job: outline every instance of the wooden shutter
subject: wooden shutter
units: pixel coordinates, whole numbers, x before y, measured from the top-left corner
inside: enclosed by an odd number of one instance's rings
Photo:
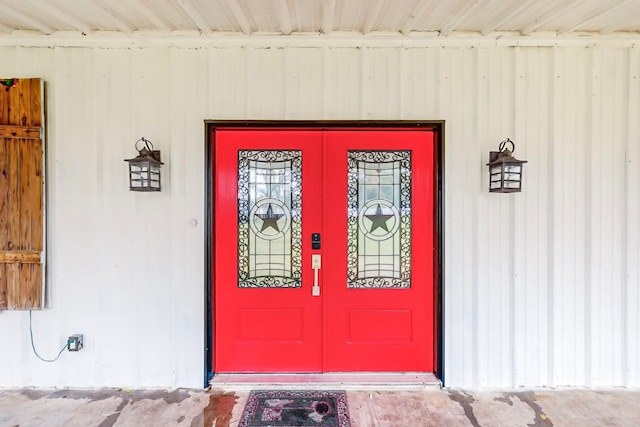
[[[43,305],[44,269],[44,238],[43,135],[43,82],[39,79],[20,79],[15,86],[5,90],[4,86],[0,86],[0,309],[15,310],[40,309]]]

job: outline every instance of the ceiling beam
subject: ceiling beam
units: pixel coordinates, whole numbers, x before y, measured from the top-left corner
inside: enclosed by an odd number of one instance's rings
[[[626,6],[636,0],[623,0],[615,5],[609,5],[600,9],[592,14],[591,16],[584,20],[580,22],[566,27],[558,31],[561,34],[565,34],[576,30],[588,24],[598,18],[606,17],[606,16],[611,14],[617,12],[619,8]]]
[[[176,2],[180,7],[196,25],[201,32],[207,34],[212,32],[211,28],[196,7],[192,4],[190,0],[177,0]]]
[[[629,20],[616,20],[615,23],[607,26],[603,26],[600,31],[600,35],[607,35],[613,33],[630,24]],[[634,13],[625,16],[640,16],[640,9],[637,9],[632,12]]]
[[[452,20],[444,25],[443,26],[440,32],[440,34],[444,36],[448,35],[458,27],[471,13],[475,11],[478,7],[484,0],[474,0],[472,4],[466,7],[466,9],[464,12],[455,14]]]
[[[419,19],[423,17],[427,10],[431,9],[433,5],[433,0],[428,1],[419,1],[418,6],[414,11],[410,13],[409,18],[405,23],[400,30],[402,34],[407,35],[414,30],[414,26]]]
[[[374,26],[379,15],[385,0],[377,0],[374,6],[371,11],[368,15],[362,30],[362,34],[367,34],[371,32]]]
[[[86,34],[91,33],[92,30],[86,22],[78,18],[72,13],[67,10],[63,9],[61,4],[56,4],[55,6],[49,1],[44,2],[31,0],[26,0],[26,1],[34,11],[35,10],[43,11],[77,30]]]
[[[45,34],[50,34],[54,32],[54,28],[47,25],[42,22],[13,9],[8,5],[5,4],[2,8],[2,13],[7,16],[18,21],[20,21],[29,26],[35,28],[41,32]]]
[[[154,27],[151,28],[157,29],[170,30],[171,26],[167,21],[165,16],[160,16],[153,10],[157,8],[157,5],[153,3],[153,0],[142,0],[141,2],[135,1],[128,2],[127,4],[136,9],[138,13],[139,13],[149,20]]]
[[[279,5],[277,6],[278,12],[278,17],[280,25],[281,32],[285,35],[291,34],[292,30],[292,26],[291,17],[289,11],[287,0],[279,0]]]
[[[9,34],[13,32],[14,30],[14,29],[2,23],[0,23],[0,31],[1,33],[5,33]]]
[[[574,0],[566,3],[561,7],[554,8],[547,13],[542,16],[538,19],[532,19],[532,23],[528,25],[521,30],[521,34],[526,35],[543,27],[558,17],[566,13],[570,10],[574,8],[579,4],[584,2],[584,0]]]
[[[323,7],[322,22],[321,27],[322,33],[326,35],[331,33],[333,30],[333,25],[335,13],[336,5],[336,0],[323,0]]]
[[[241,29],[244,34],[249,35],[251,32],[251,27],[247,18],[240,5],[237,0],[229,0],[227,4],[230,8],[232,13]]]
[[[507,14],[502,16],[496,21],[490,23],[481,29],[481,34],[486,35],[494,31],[511,30],[515,28],[503,28],[503,26],[511,21],[516,17],[522,14],[534,4],[539,2],[539,0],[531,0],[529,1],[523,1],[521,5],[513,9]]]
[[[92,1],[84,2],[88,5],[93,5],[98,14],[111,21],[117,29],[121,31],[129,34],[133,32],[133,27],[126,22],[103,0],[94,0]]]

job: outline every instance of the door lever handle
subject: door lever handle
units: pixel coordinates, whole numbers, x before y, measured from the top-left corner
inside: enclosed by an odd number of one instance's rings
[[[312,288],[312,296],[320,296],[319,275],[319,271],[321,267],[321,254],[312,254],[312,268],[314,271],[314,284]]]

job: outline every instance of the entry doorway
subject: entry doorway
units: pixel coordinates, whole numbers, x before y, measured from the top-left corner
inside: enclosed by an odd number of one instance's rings
[[[212,199],[214,203],[213,270],[214,303],[212,320],[215,339],[213,367],[216,372],[319,372],[393,371],[432,372],[435,368],[435,262],[436,256],[435,131],[420,129],[340,129],[216,128],[212,130],[214,180]]]

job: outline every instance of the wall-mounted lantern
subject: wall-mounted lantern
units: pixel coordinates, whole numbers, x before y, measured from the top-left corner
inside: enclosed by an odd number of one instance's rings
[[[506,193],[519,192],[522,190],[522,176],[523,164],[528,162],[525,160],[518,160],[511,155],[515,150],[515,144],[508,138],[500,143],[498,152],[490,151],[489,168],[489,191],[492,192]],[[511,149],[506,146],[509,144]]]
[[[139,191],[144,192],[161,191],[161,158],[159,150],[154,150],[151,142],[143,137],[135,142],[135,147],[139,154],[135,158],[123,160],[129,163],[129,177],[130,191]],[[137,146],[142,142],[144,145],[140,150]]]

